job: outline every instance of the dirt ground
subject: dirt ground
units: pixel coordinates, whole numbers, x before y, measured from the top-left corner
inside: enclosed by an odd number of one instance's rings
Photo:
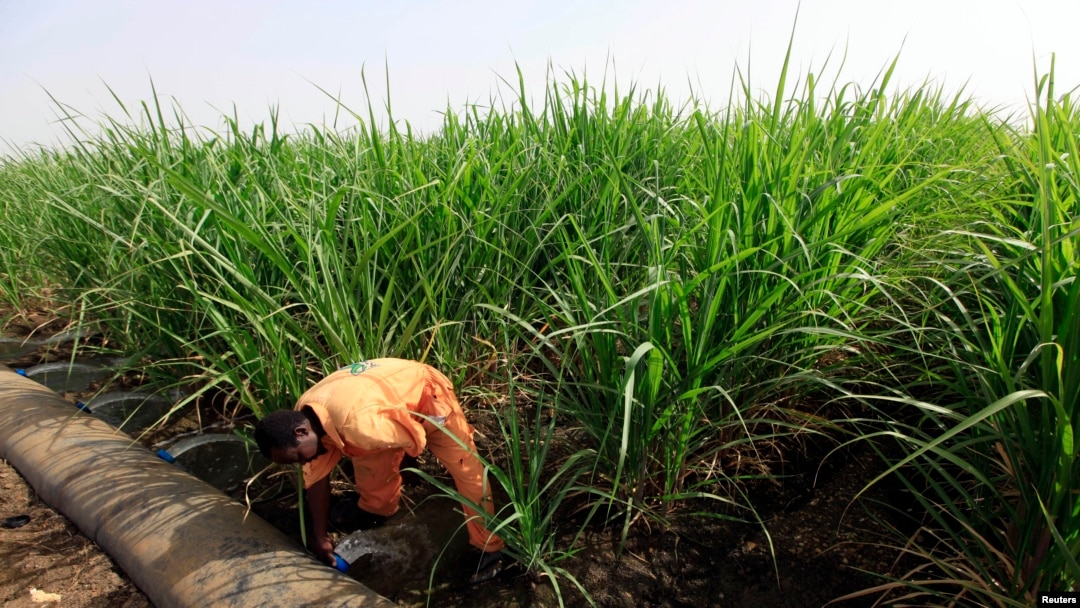
[[[585,537],[585,549],[563,565],[584,584],[599,607],[718,607],[771,606],[789,608],[820,607],[841,596],[882,582],[864,572],[895,573],[894,551],[884,548],[883,520],[892,519],[892,511],[882,504],[903,505],[904,497],[883,486],[870,493],[871,499],[851,505],[851,499],[880,469],[868,454],[850,453],[832,457],[820,471],[814,462],[790,463],[782,484],[766,484],[754,491],[764,524],[737,524],[694,513],[713,509],[709,502],[687,503],[667,527],[640,525],[633,527],[623,554],[617,560],[611,532],[597,529]],[[31,521],[23,527],[0,530],[0,602],[3,606],[140,607],[153,605],[99,548],[61,515],[42,503],[14,468],[0,460],[0,519],[26,514]],[[532,584],[520,569],[510,568],[500,578],[469,588],[452,568],[435,579],[436,592],[413,589],[389,597],[403,605],[464,606],[558,606],[549,583]],[[296,493],[280,477],[268,481],[253,511],[299,541]],[[210,424],[236,412],[208,402],[143,440],[148,442]],[[494,418],[477,411],[472,423],[478,428],[478,448],[484,452],[486,438],[497,435]],[[432,489],[415,480],[405,485],[406,501],[421,501]],[[56,352],[31,354],[7,365],[29,365],[65,356]],[[30,589],[59,594],[62,600],[51,605],[33,601]],[[4,336],[23,334],[38,319],[4,327]],[[588,604],[564,583],[564,599],[570,607]],[[831,605],[848,607],[872,605],[871,596]],[[337,492],[347,490],[347,481],[335,485]],[[64,395],[74,402],[80,395]]]
[[[15,469],[6,461],[0,459],[0,519],[23,515],[29,515],[29,524],[14,529],[0,528],[0,603],[6,608],[21,608],[51,605],[69,608],[145,608],[153,606],[108,556],[78,530],[71,522],[42,502]],[[34,602],[31,589],[59,595],[61,601],[50,603]]]

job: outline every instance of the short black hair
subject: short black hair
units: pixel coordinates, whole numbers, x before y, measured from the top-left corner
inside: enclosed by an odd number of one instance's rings
[[[293,410],[279,410],[268,414],[258,421],[254,429],[254,438],[262,455],[269,459],[273,448],[284,448],[297,446],[299,442],[294,432],[296,428],[302,425],[307,419],[305,415],[299,411]]]

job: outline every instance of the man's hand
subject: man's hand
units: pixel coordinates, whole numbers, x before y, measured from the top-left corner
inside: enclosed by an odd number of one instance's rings
[[[333,545],[328,538],[324,537],[320,538],[312,538],[312,548],[317,558],[332,567],[336,565],[336,561],[333,554]]]

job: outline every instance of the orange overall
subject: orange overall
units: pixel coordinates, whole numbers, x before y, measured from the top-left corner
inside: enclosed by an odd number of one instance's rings
[[[399,466],[405,453],[415,457],[427,446],[452,476],[460,494],[493,513],[493,506],[485,481],[483,467],[477,458],[472,428],[466,420],[449,379],[432,367],[417,362],[398,359],[373,359],[342,368],[313,386],[300,397],[294,409],[309,408],[318,416],[325,433],[321,441],[327,452],[303,466],[305,488],[328,476],[343,456],[351,457],[362,510],[388,517],[398,511],[402,484]],[[471,544],[485,552],[503,549],[503,541],[480,524],[475,511],[463,504]],[[438,430],[436,423],[450,433]]]

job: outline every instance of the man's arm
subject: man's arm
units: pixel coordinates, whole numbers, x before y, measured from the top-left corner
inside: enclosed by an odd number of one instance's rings
[[[334,565],[333,546],[328,537],[328,521],[330,501],[330,490],[329,475],[316,482],[308,488],[307,494],[312,516],[313,524],[312,549],[319,559],[330,565]]]

